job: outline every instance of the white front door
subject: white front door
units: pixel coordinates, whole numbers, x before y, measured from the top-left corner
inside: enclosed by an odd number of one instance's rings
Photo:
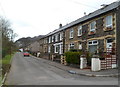
[[[107,52],[111,52],[112,51],[111,47],[112,49],[112,43],[113,41],[110,37],[108,40],[107,38],[106,44]]]

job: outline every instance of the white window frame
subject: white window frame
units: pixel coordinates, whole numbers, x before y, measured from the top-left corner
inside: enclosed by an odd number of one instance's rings
[[[110,15],[106,17],[105,20],[105,26],[108,27],[112,27],[113,23],[112,25],[113,22],[112,19],[112,15]],[[110,18],[111,24],[107,24],[107,22],[110,20],[108,19],[110,16],[111,20]]]
[[[49,45],[48,47],[48,53],[52,52],[51,51],[51,47]]]
[[[94,21],[90,23],[90,31],[95,31],[96,29],[95,30],[96,26],[96,21]],[[94,28],[91,27],[91,26],[94,22]]]
[[[79,47],[80,51],[82,48],[82,44],[83,43],[79,42]]]
[[[49,43],[51,43],[51,37],[49,37]]]
[[[60,44],[59,54],[62,54],[63,52],[63,44]]]
[[[48,43],[48,40],[46,38],[46,43]]]
[[[52,36],[52,42],[54,42],[54,36]]]
[[[55,37],[55,42],[59,41],[58,40],[58,34],[56,34]]]
[[[82,36],[82,26],[79,26],[78,29],[78,36]]]
[[[70,34],[69,38],[73,38],[74,34],[74,29],[70,29]]]
[[[46,43],[46,39],[44,39],[44,45]]]
[[[98,40],[93,40],[88,42],[88,48],[90,46],[97,46],[97,50],[98,48]],[[97,41],[97,43],[93,43],[96,41]],[[89,44],[89,42],[91,42],[91,44]],[[98,53],[98,50],[97,51]]]
[[[57,47],[60,45],[55,45],[55,53],[59,53],[59,50],[58,52]]]
[[[88,43],[88,45],[94,45],[98,45],[98,40],[91,40],[93,41],[89,41]],[[93,43],[96,41],[97,41],[97,43]],[[89,44],[89,42],[91,42],[91,44]]]
[[[69,51],[71,48],[72,47],[76,46],[73,44],[75,43],[70,43],[69,46]]]
[[[63,38],[63,32],[61,32],[60,35],[60,42]]]

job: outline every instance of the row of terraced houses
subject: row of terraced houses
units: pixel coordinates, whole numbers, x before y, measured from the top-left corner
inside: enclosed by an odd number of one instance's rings
[[[97,10],[93,12],[66,25],[62,26],[62,24],[59,25],[59,29],[57,29],[49,33],[43,37],[38,41],[39,45],[39,50],[41,59],[42,58],[47,58],[45,59],[55,60],[61,62],[61,56],[63,56],[65,52],[69,51],[71,49],[78,49],[84,51],[82,52],[88,51],[91,53],[99,53],[101,52],[106,53],[113,52],[113,47],[115,52],[116,44],[116,35],[117,23],[118,19],[117,19],[119,15],[117,14],[120,7],[119,1],[116,2],[112,3],[103,7],[102,8]],[[117,60],[114,54],[114,58],[117,65]]]

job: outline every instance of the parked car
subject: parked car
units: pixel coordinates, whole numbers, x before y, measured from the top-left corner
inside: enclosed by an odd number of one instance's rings
[[[29,57],[31,55],[27,52],[24,52],[23,54],[24,58],[25,56]]]

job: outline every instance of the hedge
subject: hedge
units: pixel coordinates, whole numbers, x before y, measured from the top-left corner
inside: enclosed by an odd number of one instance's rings
[[[80,64],[80,55],[83,53],[81,52],[66,52],[65,54],[66,58],[66,62],[69,64]]]

